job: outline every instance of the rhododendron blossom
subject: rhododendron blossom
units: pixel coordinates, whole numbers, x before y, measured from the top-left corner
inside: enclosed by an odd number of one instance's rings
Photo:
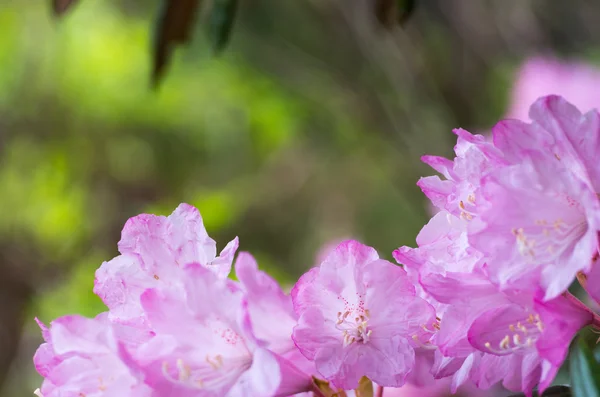
[[[424,178],[419,185],[435,204],[470,222],[468,229],[468,245],[484,254],[486,271],[501,288],[543,288],[546,299],[553,299],[565,291],[580,271],[590,272],[593,258],[598,249],[598,232],[600,228],[600,203],[595,188],[593,164],[588,154],[577,148],[587,147],[584,142],[600,134],[600,128],[583,128],[594,126],[585,120],[599,117],[595,110],[584,117],[573,107],[560,98],[550,96],[536,101],[531,110],[532,123],[514,122],[502,122],[493,129],[493,144],[486,141],[484,137],[475,138],[464,131],[456,131],[460,138],[455,161],[447,163],[443,170],[469,170],[469,172],[446,172],[446,181],[433,176],[436,183],[429,182],[432,177]],[[448,185],[445,191],[434,187],[442,184]],[[465,142],[469,142],[472,148],[464,151]],[[432,163],[438,171],[441,160]],[[425,162],[432,164],[431,158],[426,157]],[[476,155],[466,156],[473,151]]]
[[[414,353],[411,346],[424,340],[429,333],[424,329],[435,321],[434,310],[427,302],[416,296],[415,289],[403,269],[379,258],[377,251],[352,240],[340,244],[325,260],[321,265],[302,276],[292,291],[294,307],[299,316],[298,324],[294,329],[293,338],[301,352],[308,358],[315,361],[317,372],[343,390],[356,387],[360,378],[365,375],[382,386],[401,386],[414,364]]]
[[[179,284],[182,278],[181,267],[189,263],[198,263],[214,272],[218,277],[225,278],[229,274],[234,256],[238,246],[237,238],[230,242],[223,250],[220,256],[216,257],[216,243],[207,235],[199,210],[187,204],[182,204],[168,217],[143,214],[130,219],[123,228],[121,240],[118,245],[121,255],[104,264],[97,270],[94,291],[110,309],[111,319],[123,322],[140,320],[141,309],[139,299],[145,289]]]
[[[153,396],[152,391],[143,381],[143,376],[134,368],[128,366],[128,357],[123,346],[119,341],[109,323],[101,315],[96,319],[88,319],[78,316],[66,316],[53,321],[49,329],[43,324],[39,322],[45,341],[36,352],[34,359],[37,371],[46,379],[37,394],[46,397],[83,396],[95,397],[120,395],[124,396],[147,397]]]
[[[154,388],[164,393],[178,389],[177,395],[186,396],[204,395],[209,396],[284,395],[308,389],[310,377],[300,371],[291,363],[262,346],[253,332],[246,297],[237,285],[228,281],[222,282],[211,272],[196,264],[190,264],[183,269],[185,277],[183,290],[148,289],[141,297],[142,305],[151,326],[158,335],[137,350],[137,355],[141,366],[148,369],[150,379],[156,379],[157,383],[151,382]]]
[[[292,339],[292,331],[297,322],[297,316],[293,308],[291,297],[283,293],[277,282],[265,273],[258,270],[258,266],[254,258],[249,253],[241,252],[238,257],[235,264],[236,275],[246,296],[248,313],[253,332],[259,342],[265,347],[293,363],[308,376],[315,373],[314,365],[302,355],[296,347]]]
[[[571,340],[578,330],[596,321],[590,310],[571,298],[566,290],[578,274],[585,273],[594,278],[593,265],[598,252],[598,199],[594,186],[594,169],[588,155],[580,154],[586,141],[594,141],[600,131],[593,122],[598,116],[594,110],[584,117],[563,99],[551,96],[539,100],[532,107],[530,124],[518,121],[503,121],[494,128],[492,142],[459,129],[455,161],[427,157],[423,160],[445,176],[445,180],[435,177],[424,178],[419,186],[441,210],[423,229],[417,239],[418,249],[402,247],[395,252],[396,260],[419,273],[419,280],[426,293],[445,305],[443,312],[438,313],[439,328],[431,340],[441,353],[434,368],[435,376],[453,376],[455,380],[468,378],[482,388],[501,380],[508,389],[529,393],[537,383],[542,389],[548,386],[565,358]]]
[[[418,272],[424,290],[445,306],[437,306],[439,322],[431,341],[439,350],[433,369],[434,376],[439,377],[453,376],[451,388],[453,392],[468,379],[482,388],[488,388],[502,380],[505,387],[514,391],[530,391],[539,383],[542,388],[547,387],[565,358],[571,339],[578,330],[593,321],[592,313],[562,296],[547,302],[529,293],[502,292],[495,287],[477,267],[481,257],[465,241],[466,230],[464,222],[442,210],[423,229],[417,239],[419,247],[415,249],[402,247],[394,252],[395,259]]]
[[[399,266],[380,258],[376,250],[351,239],[323,249],[319,264],[301,276],[288,296],[275,280],[262,271],[250,253],[240,252],[234,262],[236,281],[229,277],[239,243],[235,237],[217,257],[216,243],[208,236],[198,210],[183,203],[168,217],[143,214],[129,220],[122,231],[118,257],[102,264],[96,273],[94,289],[109,309],[92,320],[72,315],[54,320],[49,328],[39,322],[44,340],[33,360],[44,379],[37,396],[232,397],[321,397],[328,395],[352,396],[385,391],[385,396],[463,391],[474,396],[473,389],[494,391],[502,388],[532,396],[535,389],[541,392],[550,385],[566,359],[572,338],[586,325],[600,330],[600,318],[567,290],[576,279],[593,299],[600,301],[600,167],[595,160],[600,152],[600,114],[594,110],[584,114],[560,97],[550,96],[538,99],[529,110],[530,121],[506,120],[497,123],[489,139],[458,128],[454,160],[428,155],[422,159],[442,175],[422,178],[418,184],[438,211],[416,236],[417,247],[402,246],[392,253]]]

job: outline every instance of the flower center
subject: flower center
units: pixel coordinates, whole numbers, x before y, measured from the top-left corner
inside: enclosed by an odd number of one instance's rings
[[[212,389],[216,390],[226,384],[230,383],[237,377],[250,368],[252,361],[251,357],[228,357],[226,362],[223,356],[219,354],[213,355],[207,354],[204,361],[208,365],[203,365],[197,362],[192,369],[182,358],[177,359],[174,368],[166,361],[162,363],[162,373],[165,378],[172,382],[196,389]]]
[[[515,237],[518,251],[521,255],[537,261],[551,261],[558,257],[574,243],[584,235],[587,229],[587,223],[585,218],[574,222],[568,223],[560,218],[551,223],[543,219],[535,221],[535,227],[530,228],[526,231],[522,228],[518,228],[512,229],[512,233]]]
[[[344,338],[343,341],[344,348],[345,347],[355,342],[367,343],[372,333],[372,330],[368,328],[368,324],[369,312],[366,308],[361,314],[357,314],[350,311],[340,312],[337,313],[336,329],[341,330]]]
[[[485,346],[491,353],[502,355],[512,353],[516,351],[533,347],[536,342],[543,331],[544,327],[539,315],[535,314],[530,314],[526,321],[508,325],[509,332],[499,341],[497,349],[489,342],[485,342]]]

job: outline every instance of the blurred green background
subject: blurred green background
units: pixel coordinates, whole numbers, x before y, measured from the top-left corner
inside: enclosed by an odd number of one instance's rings
[[[91,291],[95,268],[115,256],[121,228],[129,217],[145,212],[167,215],[182,201],[199,207],[209,233],[221,247],[236,235],[240,237],[242,250],[253,252],[261,266],[287,285],[312,265],[321,246],[344,237],[355,237],[377,248],[388,260],[396,246],[414,243],[414,237],[427,218],[425,201],[415,184],[418,177],[430,173],[418,160],[425,153],[448,155],[452,150],[454,126],[484,132],[505,110],[514,69],[529,53],[548,52],[594,58],[600,33],[593,16],[600,16],[600,5],[591,1],[551,2],[528,0],[473,1],[469,0],[422,1],[404,29],[385,30],[376,23],[366,1],[342,0],[242,0],[230,45],[221,57],[212,57],[202,24],[198,24],[192,44],[177,51],[162,87],[152,92],[149,82],[152,28],[159,3],[139,0],[83,0],[61,21],[52,18],[48,1],[0,0],[0,390],[0,396],[28,396],[40,381],[33,371],[31,358],[41,339],[33,317],[47,321],[69,312],[93,316],[104,308]]]

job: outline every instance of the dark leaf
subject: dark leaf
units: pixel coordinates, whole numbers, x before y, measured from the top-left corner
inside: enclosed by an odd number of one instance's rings
[[[52,0],[52,5],[53,11],[56,16],[61,16],[65,13],[73,6],[79,1],[77,0]]]
[[[416,0],[375,0],[375,15],[378,21],[385,27],[390,28],[398,24],[404,24],[412,14],[416,5]]]
[[[375,0],[375,16],[380,23],[384,26],[389,28],[394,25],[394,18],[393,14],[395,6],[395,0]]]
[[[238,6],[238,0],[214,0],[214,4],[210,13],[208,34],[213,50],[216,54],[223,50],[229,41],[235,18],[236,11]]]
[[[597,362],[591,348],[584,338],[579,337],[575,342],[571,351],[570,358],[570,372],[573,395],[576,397],[600,397],[600,363]]]
[[[404,24],[413,13],[416,6],[416,0],[396,0],[398,6],[398,10],[397,19],[399,24]]]
[[[541,396],[535,391],[533,393],[533,397],[572,397],[573,395],[570,388],[568,386],[558,385],[556,386],[548,387]],[[524,393],[520,393],[518,394],[511,395],[508,397],[526,397]]]
[[[176,45],[185,43],[189,41],[199,8],[200,4],[200,0],[162,0],[163,4],[159,13],[155,31],[152,80],[154,85],[159,83],[171,58],[172,51]]]
[[[569,397],[573,396],[571,390],[568,386],[558,385],[559,386],[554,386],[547,388],[544,392],[541,397]]]

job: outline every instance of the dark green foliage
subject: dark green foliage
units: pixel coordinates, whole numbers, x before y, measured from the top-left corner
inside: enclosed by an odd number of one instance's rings
[[[239,0],[213,0],[207,3],[200,0],[161,0],[162,2],[155,22],[152,28],[153,33],[151,82],[156,87],[162,79],[171,59],[173,51],[177,46],[189,43],[192,38],[192,34],[197,18],[205,3],[208,7],[206,14],[207,31],[210,44],[215,54],[222,52],[229,43],[239,4]],[[373,12],[377,20],[383,25],[389,28],[406,22],[415,9],[417,0],[374,0]],[[53,12],[57,16],[63,16],[73,5],[78,4],[78,0],[51,0]]]
[[[533,397],[569,397],[573,396],[572,392],[570,387],[561,385],[553,386],[546,389],[544,393],[540,396],[535,390],[533,393]],[[525,393],[515,394],[508,397],[525,397]]]
[[[417,0],[374,0],[375,5],[374,8],[375,16],[380,23],[387,28],[391,28],[399,24],[401,25],[405,23],[415,10]]]
[[[208,33],[212,48],[215,53],[221,52],[229,42],[230,37],[235,18],[236,11],[238,6],[238,0],[214,0],[214,4],[210,12]]]
[[[570,369],[571,381],[573,389],[573,395],[576,397],[600,397],[600,364],[595,358],[592,349],[585,338],[579,337],[573,345],[570,356]]]

